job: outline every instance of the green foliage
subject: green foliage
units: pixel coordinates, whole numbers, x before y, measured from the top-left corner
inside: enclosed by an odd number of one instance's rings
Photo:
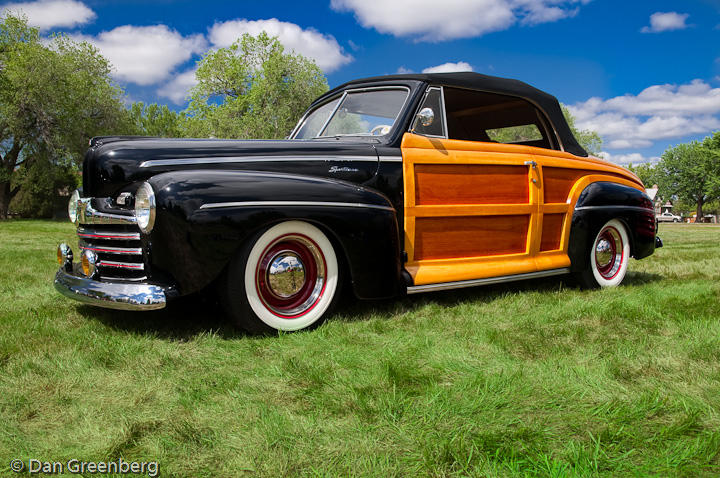
[[[0,224],[0,467],[2,477],[12,477],[8,463],[14,458],[159,461],[161,477],[498,477],[536,478],[545,477],[717,477],[720,473],[720,321],[717,316],[720,293],[720,228],[716,225],[659,225],[666,246],[647,259],[631,262],[626,285],[613,289],[579,291],[549,279],[434,293],[386,301],[365,302],[341,301],[339,311],[318,329],[269,337],[247,337],[231,329],[211,304],[194,297],[160,311],[137,313],[97,309],[63,298],[51,288],[57,265],[52,257],[57,242],[76,243],[77,237],[72,223],[17,220]]]
[[[283,138],[290,132],[310,103],[328,88],[325,77],[314,62],[300,55],[286,53],[279,41],[263,32],[257,37],[246,34],[229,47],[207,53],[200,62],[196,74],[198,83],[191,91],[191,101],[187,111],[187,134],[198,137],[247,138]]]
[[[642,163],[636,166],[629,164],[627,168],[638,176],[644,184],[647,189],[655,185],[660,183],[659,172],[655,164],[649,163]]]
[[[578,142],[589,154],[597,156],[602,149],[602,139],[597,132],[589,130],[578,130],[575,124],[575,119],[569,110],[565,105],[561,104],[561,108],[564,116],[573,134]]]
[[[720,197],[720,131],[708,137],[702,142],[694,141],[668,148],[663,154],[657,166],[657,175],[658,183],[664,194],[676,196],[681,199],[691,201],[697,205],[696,213],[698,218],[703,217],[703,205],[707,202]]]
[[[142,102],[135,102],[130,106],[129,113],[132,124],[135,125],[138,135],[161,137],[183,137],[183,132],[182,125],[183,117],[178,113],[170,109],[166,105],[150,104],[146,105]]]
[[[25,18],[8,15],[0,20],[0,152],[0,219],[6,215],[9,202],[27,182],[12,178],[26,168],[30,178],[30,170],[36,162],[43,161],[46,165],[37,167],[37,171],[51,171],[53,167],[79,165],[87,146],[88,138],[96,135],[114,133],[131,129],[129,118],[121,100],[122,91],[111,82],[111,65],[88,43],[75,41],[63,36],[55,35],[47,42],[41,41],[37,29],[28,26]],[[46,204],[49,198],[37,196],[39,204]],[[48,182],[58,175],[51,173]],[[48,189],[42,189],[49,194],[56,194]]]
[[[19,169],[12,182],[20,187],[19,192],[12,200],[10,208],[21,217],[30,217],[51,218],[57,211],[65,215],[70,193],[80,186],[81,177],[78,170],[72,164],[58,165],[46,160],[41,161],[33,161],[29,166]],[[65,192],[63,196],[58,196],[58,192]]]

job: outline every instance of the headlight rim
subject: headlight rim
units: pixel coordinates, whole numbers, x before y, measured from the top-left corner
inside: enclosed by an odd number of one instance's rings
[[[68,203],[68,215],[71,222],[76,225],[78,224],[78,217],[77,208],[80,198],[80,194],[78,189],[73,191],[73,192]]]
[[[136,217],[137,225],[143,234],[148,234],[153,230],[156,214],[156,201],[154,191],[150,183],[145,182],[140,185],[136,191],[135,196],[134,212]],[[147,200],[147,206],[144,205],[145,200]]]

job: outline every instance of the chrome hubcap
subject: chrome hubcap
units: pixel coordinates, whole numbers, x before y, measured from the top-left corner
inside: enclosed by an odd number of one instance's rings
[[[595,253],[596,255],[596,262],[599,268],[607,267],[613,259],[613,254],[612,247],[609,241],[605,239],[601,239],[597,244]]]
[[[267,280],[270,291],[275,295],[282,298],[287,298],[296,294],[302,289],[305,284],[305,267],[300,257],[292,251],[282,251],[272,258],[267,272],[268,276]]]
[[[595,246],[594,257],[595,264],[598,271],[603,278],[609,280],[615,277],[619,271],[623,263],[624,245],[620,233],[613,227],[607,227],[600,232]]]

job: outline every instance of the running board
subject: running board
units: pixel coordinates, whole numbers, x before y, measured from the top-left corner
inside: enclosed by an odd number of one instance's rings
[[[407,294],[412,294],[435,291],[449,290],[476,286],[503,283],[529,279],[533,279],[561,275],[570,273],[569,267],[549,270],[512,275],[470,280],[412,286],[407,286]]]

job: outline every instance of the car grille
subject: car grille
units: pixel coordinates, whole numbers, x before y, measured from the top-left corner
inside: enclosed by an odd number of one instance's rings
[[[77,230],[79,241],[78,245],[81,251],[92,250],[97,254],[98,259],[97,264],[100,280],[113,281],[126,281],[133,282],[147,279],[147,272],[139,227],[132,225],[109,224],[97,225],[85,225],[81,224]]]

